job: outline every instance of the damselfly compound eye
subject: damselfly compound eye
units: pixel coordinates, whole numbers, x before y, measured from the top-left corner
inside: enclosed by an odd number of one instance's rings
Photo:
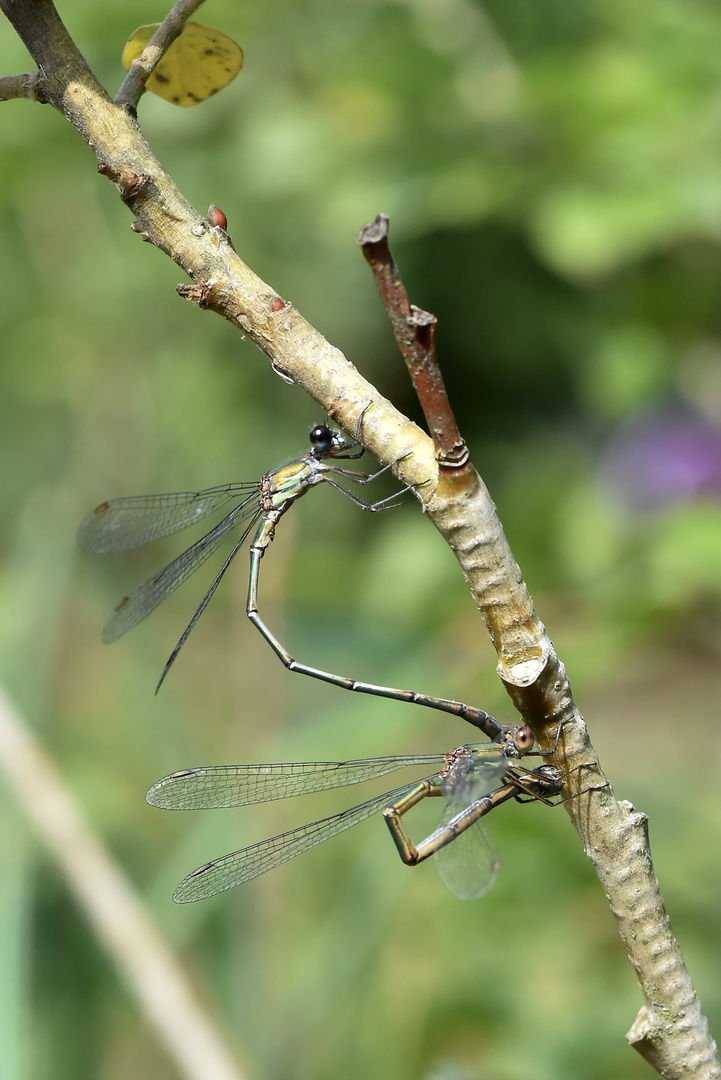
[[[516,747],[520,753],[527,753],[532,749],[535,739],[532,731],[529,726],[524,726],[515,731],[514,740]]]
[[[333,433],[327,425],[321,424],[311,429],[309,437],[311,446],[316,449],[325,450],[330,449],[333,444]]]

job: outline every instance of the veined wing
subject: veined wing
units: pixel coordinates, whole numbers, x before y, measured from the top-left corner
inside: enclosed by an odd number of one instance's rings
[[[502,747],[497,744],[475,744],[460,748],[452,755],[441,785],[442,794],[453,804],[458,804],[458,810],[481,798],[495,788],[502,780],[509,767],[510,763]]]
[[[408,787],[400,787],[335,815],[309,824],[260,842],[205,864],[188,875],[176,889],[173,898],[178,904],[200,900],[257,877],[368,818],[406,791]]]
[[[101,504],[80,524],[77,536],[79,545],[86,550],[97,553],[105,553],[131,549],[186,528],[219,510],[230,502],[242,499],[241,506],[252,502],[259,492],[258,482],[242,482],[211,488],[195,493],[185,492],[115,499]]]
[[[464,900],[475,900],[484,895],[494,883],[500,863],[496,848],[480,820],[477,820],[457,835],[453,841],[440,848],[433,857],[440,877],[452,895]],[[492,763],[479,761],[474,758],[465,772],[453,776],[443,789],[448,798],[439,821],[439,830],[461,822],[472,808],[499,784],[508,768],[508,761]]]
[[[213,529],[159,572],[137,587],[120,602],[106,623],[102,633],[102,642],[109,643],[116,640],[140,622],[202,565],[217,548],[229,531],[250,516],[250,520],[241,538],[236,546],[236,550],[245,539],[263,512],[256,499],[249,497],[231,512]]]
[[[563,776],[554,768],[545,765],[534,771],[517,768],[509,769],[505,784],[492,791],[481,794],[472,802],[449,800],[438,828],[445,829],[449,824],[458,828],[470,820],[471,824],[457,835],[456,839],[435,852],[435,859],[439,874],[449,890],[460,899],[469,900],[478,899],[489,890],[495,879],[500,863],[495,847],[484,827],[481,819],[493,808],[523,793],[543,800],[559,794],[563,786]]]
[[[145,796],[150,804],[171,810],[189,810],[249,805],[347,786],[378,778],[408,766],[439,766],[443,764],[444,756],[440,754],[427,755],[397,755],[339,762],[276,763],[243,765],[211,766],[178,771],[156,782]]]
[[[439,849],[433,856],[439,875],[451,894],[462,900],[475,900],[484,895],[494,883],[500,864],[500,860],[496,847],[484,827],[482,821],[478,820],[455,838],[452,842]],[[442,820],[446,824],[467,808],[467,804],[448,802]]]

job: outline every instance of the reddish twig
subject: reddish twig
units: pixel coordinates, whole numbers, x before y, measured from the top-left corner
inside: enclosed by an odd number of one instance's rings
[[[364,226],[357,239],[373,272],[382,301],[390,320],[394,335],[408,370],[434,442],[438,462],[441,470],[460,470],[468,463],[469,455],[467,447],[459,432],[450,404],[436,356],[435,343],[435,316],[409,303],[408,296],[391,253],[388,241],[388,216],[379,213],[374,222]]]

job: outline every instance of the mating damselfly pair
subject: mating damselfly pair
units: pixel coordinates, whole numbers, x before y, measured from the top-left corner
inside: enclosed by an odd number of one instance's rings
[[[364,510],[379,511],[398,505],[398,495],[368,505],[337,483],[336,476],[361,484],[370,483],[390,467],[385,466],[371,474],[359,473],[326,462],[359,458],[364,451],[356,451],[365,409],[360,416],[355,438],[351,443],[324,424],[311,429],[309,450],[255,482],[233,483],[197,492],[118,499],[103,503],[80,525],[79,542],[85,549],[100,553],[130,549],[179,531],[231,506],[221,521],[176,559],[121,600],[104,628],[103,641],[115,641],[149,614],[211,556],[235,528],[243,529],[172,653],[161,676],[158,689],[242,544],[256,527],[251,543],[247,615],[288,669],[355,691],[419,704],[459,716],[486,733],[492,743],[458,748],[448,754],[395,756],[348,762],[221,766],[181,770],[156,783],[147,794],[148,802],[171,809],[194,809],[252,804],[362,782],[411,765],[443,765],[439,771],[418,783],[384,793],[343,812],[277,836],[206,864],[189,875],[175,891],[179,903],[203,898],[253,878],[382,810],[402,859],[412,866],[434,853],[442,877],[453,893],[466,899],[482,895],[494,880],[497,860],[487,836],[478,823],[494,807],[513,798],[539,800],[549,804],[562,792],[564,776],[547,764],[534,771],[511,766],[516,759],[533,752],[533,735],[528,727],[506,727],[484,711],[455,701],[358,681],[297,662],[266,626],[258,612],[259,565],[284,512],[313,486],[327,482]],[[439,828],[416,848],[401,823],[401,815],[424,798],[443,795],[448,803]]]

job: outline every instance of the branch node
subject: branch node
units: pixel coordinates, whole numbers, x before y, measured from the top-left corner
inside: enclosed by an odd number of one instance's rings
[[[211,307],[211,296],[215,283],[212,279],[211,281],[193,285],[177,284],[176,291],[178,295],[199,306],[199,308],[204,309]]]
[[[146,194],[150,180],[150,176],[115,169],[115,167],[105,162],[100,162],[97,167],[99,173],[108,177],[118,188],[122,201],[126,202],[142,194]]]
[[[132,231],[140,235],[141,239],[145,242],[149,242],[150,240],[149,233],[143,229],[143,227],[139,221],[136,220],[131,223],[130,227]]]
[[[519,654],[515,654],[513,664],[509,668],[502,657],[497,667],[497,673],[504,683],[519,687],[528,687],[536,682],[546,667],[550,658],[550,649],[545,640],[542,645],[536,645],[527,650],[527,655],[518,659]]]
[[[464,469],[469,465],[470,459],[470,452],[462,437],[456,444],[448,449],[437,453],[436,458],[441,472],[458,472]]]
[[[45,75],[42,68],[38,71],[0,77],[0,101],[16,99],[25,99],[44,104],[48,103],[44,85]]]
[[[406,320],[408,325],[419,329],[428,328],[437,324],[437,318],[432,314],[414,305],[410,305],[410,314]],[[427,338],[430,339],[431,334],[426,334]],[[419,333],[419,340],[421,336]]]

